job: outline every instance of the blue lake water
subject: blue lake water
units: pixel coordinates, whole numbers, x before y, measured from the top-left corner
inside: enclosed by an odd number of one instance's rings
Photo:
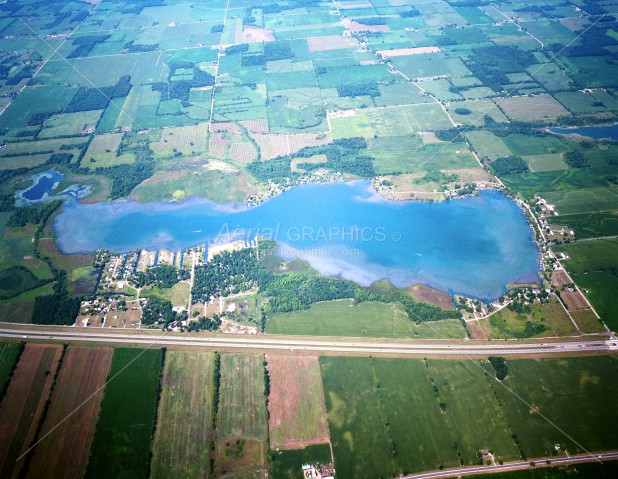
[[[45,203],[57,200],[68,201],[76,201],[87,196],[91,193],[91,187],[88,185],[79,185],[75,184],[68,187],[62,191],[58,192],[57,187],[64,177],[64,175],[54,170],[49,170],[44,172],[35,174],[30,177],[34,185],[24,190],[15,191],[16,205],[22,207],[22,206]]]
[[[277,240],[280,246],[279,253],[286,258],[299,257],[306,260],[321,273],[351,279],[365,285],[386,277],[400,287],[420,282],[440,289],[484,299],[493,299],[500,296],[511,282],[537,281],[539,252],[523,212],[514,202],[497,191],[483,191],[480,196],[439,203],[389,201],[379,196],[365,180],[357,182],[298,186],[256,207],[233,205],[220,206],[203,199],[193,198],[179,204],[119,202],[84,205],[67,203],[55,223],[58,246],[66,253],[90,252],[102,248],[119,252],[127,252],[136,248],[178,250],[203,243],[214,244],[242,238],[251,239],[257,234]]]
[[[51,170],[39,176],[34,185],[22,193],[22,196],[28,200],[41,200],[45,194],[50,195],[55,185],[63,179],[63,175],[53,170]]]
[[[567,135],[575,134],[595,139],[607,139],[618,140],[618,124],[614,124],[612,125],[606,125],[592,126],[568,128],[553,127],[549,129],[552,133]]]

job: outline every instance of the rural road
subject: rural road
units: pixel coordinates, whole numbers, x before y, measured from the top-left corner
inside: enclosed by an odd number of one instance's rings
[[[144,331],[122,332],[113,330],[95,331],[91,329],[49,327],[51,326],[27,327],[16,325],[12,327],[0,327],[0,338],[69,342],[85,342],[142,345],[200,347],[212,349],[246,349],[268,351],[277,350],[327,354],[334,353],[409,355],[479,356],[490,355],[527,355],[576,354],[594,351],[618,351],[618,341],[591,340],[579,341],[558,341],[541,343],[511,342],[500,341],[471,343],[462,341],[450,341],[412,342],[358,339],[342,338],[327,338],[320,340],[308,338],[288,337],[213,335],[195,335],[188,333],[163,333],[156,331]]]
[[[503,465],[480,466],[457,468],[446,470],[403,476],[402,479],[428,479],[456,477],[477,474],[482,474],[503,472],[521,469],[534,468],[530,466],[530,462],[534,461],[537,465],[536,467],[545,467],[546,457],[541,459],[532,459],[525,461],[518,461],[506,463]],[[550,458],[551,466],[572,464],[586,462],[602,461],[607,460],[618,459],[618,452],[608,452],[604,453],[575,455],[570,457],[554,458]]]

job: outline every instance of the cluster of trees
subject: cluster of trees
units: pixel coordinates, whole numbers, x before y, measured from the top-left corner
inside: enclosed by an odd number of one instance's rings
[[[494,46],[474,49],[474,54],[465,63],[468,68],[483,84],[497,92],[503,90],[503,85],[511,83],[507,76],[508,73],[520,72],[529,66],[536,63],[536,59],[531,52],[523,51],[513,46]]]
[[[97,169],[96,171],[110,178],[112,183],[110,197],[115,199],[128,196],[133,189],[140,183],[150,177],[154,171],[154,162],[143,161],[131,164],[121,165],[103,169]]]
[[[367,17],[365,18],[360,18],[356,19],[357,22],[364,25],[386,25],[387,23],[387,18],[379,17]]]
[[[190,276],[190,271],[183,269],[178,269],[170,265],[162,265],[149,268],[144,272],[136,272],[132,277],[132,283],[136,284],[138,288],[148,285],[153,285],[159,288],[170,288],[180,281],[188,279]]]
[[[224,25],[222,24],[215,24],[211,29],[211,33],[218,33],[223,32],[224,29]]]
[[[145,306],[142,307],[142,324],[146,325],[161,324],[166,325],[178,319],[176,314],[172,309],[172,303],[168,300],[155,297],[149,297]]]
[[[490,164],[491,167],[496,175],[499,176],[524,173],[529,171],[529,167],[522,157],[517,155],[510,155],[510,156],[498,158]]]
[[[418,324],[422,322],[458,318],[462,315],[456,310],[444,310],[436,306],[425,303],[416,302],[405,290],[397,290],[385,293],[376,293],[363,288],[357,287],[355,293],[354,298],[356,302],[360,302],[369,300],[390,303],[398,302],[402,304],[410,320]]]
[[[70,325],[74,324],[76,318],[79,312],[80,304],[80,299],[72,297],[65,291],[56,291],[53,295],[45,296],[39,296],[35,298],[32,320],[33,324]]]
[[[508,367],[505,359],[506,358],[502,357],[491,356],[487,358],[494,369],[496,373],[496,378],[502,381],[505,379],[508,373]]]
[[[371,177],[376,175],[373,163],[373,158],[359,154],[368,147],[365,138],[336,139],[332,144],[313,147],[305,147],[295,154],[294,157],[307,158],[315,155],[324,154],[327,159],[327,164],[300,163],[299,167],[306,171],[312,171],[325,167],[334,171],[351,173],[363,177]],[[286,156],[266,161],[255,161],[247,166],[247,170],[261,181],[273,180],[278,181],[299,176],[291,172],[291,158]]]
[[[73,39],[73,43],[76,47],[72,52],[68,54],[67,58],[72,58],[83,57],[87,56],[97,43],[101,43],[105,41],[110,38],[110,34],[106,35],[91,35],[76,37]]]
[[[405,18],[410,18],[418,16],[420,16],[420,12],[412,6],[411,5],[411,9],[407,11],[399,13],[400,17]]]
[[[200,302],[209,301],[212,297],[220,295],[226,296],[248,290],[262,283],[268,273],[257,259],[255,250],[246,248],[238,251],[223,252],[215,256],[208,262],[195,268],[194,275],[194,284],[192,290],[193,302]]]
[[[204,316],[199,317],[197,320],[188,322],[185,328],[186,332],[209,331],[214,331],[218,330],[222,323],[221,319],[218,315],[214,315],[212,319]]]
[[[61,201],[54,201],[46,204],[36,205],[31,205],[13,209],[12,214],[7,222],[7,226],[14,227],[22,227],[30,224],[39,225],[43,225],[54,211],[61,205]]]
[[[379,301],[387,303],[398,302],[402,304],[409,318],[417,323],[459,317],[459,312],[443,310],[436,306],[417,302],[405,291],[397,290],[386,293],[375,293],[358,285],[352,281],[320,276],[311,270],[278,274],[267,271],[257,258],[255,250],[247,248],[239,251],[225,252],[216,256],[209,262],[196,268],[192,293],[193,301],[206,301],[217,295],[227,296],[230,292],[241,292],[257,286],[268,301],[263,313],[279,313],[307,309],[313,304],[317,302],[348,298],[354,298],[357,302],[368,301]]]
[[[264,43],[264,50],[262,54],[243,54],[241,58],[241,66],[245,67],[248,66],[257,66],[264,65],[269,61],[274,61],[278,60],[291,59],[295,57],[294,53],[287,42],[270,42],[268,43]]]
[[[382,95],[376,83],[363,83],[361,84],[351,84],[341,85],[337,87],[337,92],[340,97],[348,97],[365,96],[376,97]]]
[[[80,87],[73,97],[64,111],[68,113],[93,110],[98,110],[107,108],[110,100],[114,98],[118,98],[127,96],[131,88],[130,75],[122,75],[115,86],[98,88],[94,88]]]
[[[293,311],[307,309],[316,302],[347,298],[353,298],[357,285],[351,281],[319,276],[312,272],[304,271],[270,276],[270,281],[265,285],[264,293],[269,299],[266,311],[272,313]]]
[[[576,168],[583,168],[590,167],[590,164],[588,160],[584,155],[582,151],[578,149],[575,149],[564,154],[564,158],[565,162],[569,167]]]

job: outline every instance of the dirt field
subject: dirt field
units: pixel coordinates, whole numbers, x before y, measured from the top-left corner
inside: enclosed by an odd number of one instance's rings
[[[393,57],[415,55],[431,53],[438,53],[442,50],[436,46],[431,46],[429,47],[423,47],[407,48],[388,50],[381,50],[376,52],[384,56]]]
[[[45,345],[28,343],[23,351],[0,408],[0,458],[0,477],[6,478],[13,477],[18,477],[24,464],[24,458],[18,460],[35,438],[36,431],[43,412],[45,402],[48,400],[63,348],[59,345]]]
[[[300,356],[268,355],[267,359],[271,385],[271,390],[269,398],[269,421],[271,444],[272,449],[300,449],[308,445],[329,443],[329,434],[324,403],[324,396],[318,358],[313,356]]]
[[[274,35],[273,31],[253,26],[245,25],[242,34],[242,43],[246,43],[265,42],[275,41]]]
[[[453,310],[454,308],[453,302],[451,296],[446,292],[437,290],[421,284],[415,284],[406,289],[415,300],[435,305],[447,310]]]
[[[334,50],[358,47],[358,42],[354,39],[350,37],[345,37],[341,35],[333,35],[331,36],[327,36],[311,37],[307,38],[308,47],[310,52]]]
[[[585,309],[589,308],[587,301],[579,291],[561,291],[561,298],[563,299],[570,311]]]
[[[556,287],[560,288],[565,285],[573,282],[569,280],[567,273],[563,270],[553,270],[551,277],[551,284]]]
[[[64,478],[81,477],[85,474],[90,449],[104,391],[103,387],[107,377],[113,352],[113,348],[95,347],[75,347],[68,348],[52,397],[52,401],[40,437],[44,438],[36,448],[29,469],[27,477],[37,478],[42,477]],[[62,422],[68,415],[68,419]]]

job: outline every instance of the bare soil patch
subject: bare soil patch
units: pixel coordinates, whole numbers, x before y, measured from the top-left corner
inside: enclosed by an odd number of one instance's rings
[[[52,398],[51,405],[41,432],[42,441],[37,445],[29,469],[29,476],[63,478],[84,477],[90,449],[99,413],[100,405],[104,391],[103,387],[107,377],[113,352],[113,348],[95,347],[71,347],[67,350]]]
[[[0,477],[18,477],[24,465],[24,458],[18,459],[35,439],[35,435],[44,410],[44,406],[49,397],[63,347],[59,345],[32,344],[28,343],[22,353],[0,408],[0,442],[3,446],[0,450]]]
[[[586,300],[582,294],[578,291],[561,291],[561,298],[563,299],[570,311],[578,310],[583,309],[588,309],[589,307]]]
[[[567,274],[564,270],[553,270],[551,277],[551,284],[556,287],[560,288],[565,285],[572,283]]]
[[[271,442],[271,447],[283,449],[298,449],[313,444],[321,444],[329,442],[329,435],[324,403],[324,396],[318,360],[317,356],[301,356],[269,355],[267,358],[271,384],[271,390],[269,398],[269,422]]]
[[[274,32],[270,30],[248,25],[245,25],[242,34],[242,43],[246,43],[265,42],[275,41]]]

